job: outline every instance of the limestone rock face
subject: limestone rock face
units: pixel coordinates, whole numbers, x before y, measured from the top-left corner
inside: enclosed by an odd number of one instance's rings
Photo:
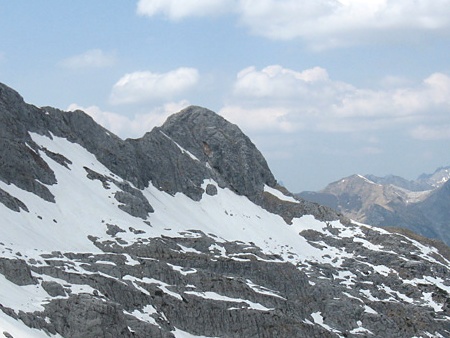
[[[55,176],[46,163],[40,156],[36,154],[37,147],[28,134],[28,125],[34,125],[38,127],[41,123],[44,112],[37,108],[26,104],[18,93],[0,83],[0,178],[8,184],[12,183],[25,190],[33,192],[48,201],[53,201],[54,197],[45,185],[56,184]]]
[[[115,337],[134,337],[128,328],[123,313],[118,305],[110,302],[105,302],[100,299],[84,294],[71,296],[67,299],[63,299],[54,301],[47,307],[45,313],[52,322],[55,327],[55,331],[66,337],[77,338]]]
[[[246,135],[235,125],[209,110],[201,107],[191,106],[168,118],[168,119],[160,129],[166,134],[185,149],[191,153],[203,163],[214,169],[231,187],[235,192],[248,197],[252,200],[258,199],[259,194],[265,184],[272,187],[276,185],[276,181],[263,156]]]
[[[7,279],[15,284],[20,286],[36,284],[37,283],[36,279],[32,277],[31,272],[29,267],[24,260],[20,259],[9,259],[0,257],[0,273],[4,275]]]

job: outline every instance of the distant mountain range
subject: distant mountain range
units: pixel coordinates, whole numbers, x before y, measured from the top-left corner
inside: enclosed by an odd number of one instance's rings
[[[398,176],[391,175],[383,177],[379,177],[372,175],[353,175],[332,183],[322,190],[317,192],[304,191],[296,195],[297,196],[332,208],[342,213],[353,220],[368,224],[385,227],[399,227],[408,229],[427,237],[441,240],[450,246],[450,167],[440,167],[432,174],[423,174],[415,180],[410,181]]]

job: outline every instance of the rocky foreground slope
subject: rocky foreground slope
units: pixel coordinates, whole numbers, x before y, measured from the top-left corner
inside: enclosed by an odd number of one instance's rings
[[[328,208],[296,198],[278,185],[261,153],[239,129],[211,111],[198,107],[190,107],[170,117],[162,127],[154,129],[139,139],[122,140],[98,125],[82,111],[68,112],[29,105],[12,89],[0,84],[0,336],[9,337],[444,337],[450,336],[450,252],[436,248],[417,237],[413,238],[353,222]]]

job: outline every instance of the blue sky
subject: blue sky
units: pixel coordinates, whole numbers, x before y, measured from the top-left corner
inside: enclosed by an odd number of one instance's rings
[[[64,110],[83,109],[101,124],[123,138],[141,136],[173,113],[191,104],[200,105],[215,111],[239,126],[255,143],[265,156],[276,177],[294,192],[321,189],[328,183],[354,173],[382,175],[393,174],[413,179],[423,172],[430,173],[440,166],[450,166],[450,0],[195,0],[85,1],[48,0],[44,1],[0,1],[0,81],[19,91],[27,102],[40,106],[50,105]]]

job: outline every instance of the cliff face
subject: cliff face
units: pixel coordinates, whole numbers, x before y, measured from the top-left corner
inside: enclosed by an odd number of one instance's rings
[[[237,126],[230,123],[218,115],[206,109],[199,107],[190,107],[170,117],[160,129],[166,134],[201,161],[221,175],[225,181],[229,183],[230,187],[239,194],[247,196],[252,200],[256,200],[266,184],[272,187],[276,186],[276,181],[261,153],[250,140]]]
[[[163,126],[154,129],[139,139],[122,140],[97,124],[82,111],[64,112],[50,107],[38,108],[28,104],[10,88],[0,84],[0,293],[0,330],[5,336],[108,337],[375,337],[448,336],[450,312],[449,253],[417,237],[413,238],[354,223],[328,208],[296,198],[278,185],[262,155],[238,127],[205,108],[190,107],[170,117]]]

